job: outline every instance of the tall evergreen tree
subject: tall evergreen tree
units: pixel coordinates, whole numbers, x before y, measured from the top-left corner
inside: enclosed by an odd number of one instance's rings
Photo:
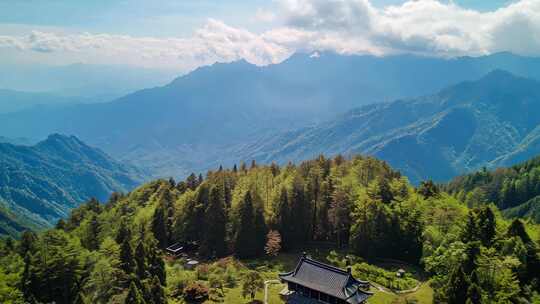
[[[250,191],[247,191],[242,202],[239,207],[238,214],[239,220],[236,234],[235,239],[235,252],[239,258],[247,258],[254,257],[257,253],[257,242],[255,229],[254,224],[254,210],[252,196]]]
[[[127,239],[127,240],[131,240],[131,232],[129,229],[125,220],[121,220],[120,222],[120,226],[115,236],[115,239],[116,243],[120,245],[121,244]]]
[[[27,254],[28,253],[34,253],[36,250],[36,245],[37,237],[35,233],[29,230],[25,230],[22,234],[19,243],[19,255],[24,258]]]
[[[144,246],[143,241],[139,241],[135,251],[135,258],[134,256],[136,274],[140,280],[142,280],[146,279],[147,275],[146,255],[146,251]]]
[[[167,302],[165,291],[158,277],[154,276],[150,284],[150,289],[152,297],[152,303],[155,304],[166,304]]]
[[[130,240],[126,238],[122,243],[120,249],[120,267],[125,273],[129,274],[134,272],[136,267],[135,262],[133,258],[133,252],[132,248],[130,244]]]
[[[531,244],[532,240],[526,231],[525,227],[523,223],[520,219],[514,219],[509,227],[507,232],[508,236],[513,237],[518,237],[522,240],[524,244]]]
[[[150,266],[149,270],[151,275],[156,277],[160,280],[161,284],[161,285],[165,286],[166,284],[166,273],[165,264],[163,260],[157,251],[154,251],[149,257],[149,262]]]
[[[480,240],[485,247],[490,247],[496,235],[496,219],[492,209],[488,205],[480,209],[478,213],[478,232]]]
[[[309,204],[306,200],[305,195],[303,182],[300,178],[296,178],[293,182],[289,200],[290,212],[290,218],[295,220],[290,221],[290,244],[294,244],[296,246],[302,246],[308,239],[308,233],[311,226],[311,220]]]
[[[140,290],[133,281],[132,281],[130,285],[128,293],[125,300],[125,304],[146,304],[143,298]]]
[[[448,304],[461,304],[466,303],[467,299],[467,294],[469,287],[469,283],[467,278],[462,268],[463,267],[458,267],[451,273],[447,287],[446,292],[448,299]]]
[[[167,213],[165,204],[161,201],[156,208],[153,215],[151,223],[151,229],[155,237],[158,242],[160,248],[164,248],[167,247],[169,238],[168,233],[167,220],[166,215]]]
[[[226,223],[227,219],[225,211],[224,199],[219,187],[213,186],[210,191],[209,203],[205,211],[205,232],[201,244],[201,252],[205,255],[210,256],[223,257],[226,253],[226,244],[225,240],[226,234]]]
[[[259,199],[258,202],[254,208],[254,226],[256,242],[256,256],[260,256],[264,254],[264,248],[266,244],[266,237],[268,233],[268,229],[265,222],[264,211],[261,201]]]
[[[85,235],[84,236],[84,244],[87,249],[93,251],[97,250],[99,247],[100,242],[99,237],[100,230],[101,230],[97,215],[94,214],[88,223]]]
[[[284,187],[282,187],[278,203],[276,215],[277,219],[277,227],[280,234],[282,238],[282,245],[284,250],[287,250],[291,248],[293,244],[292,244],[290,232],[291,225],[290,218],[290,211],[288,197],[287,189]]]

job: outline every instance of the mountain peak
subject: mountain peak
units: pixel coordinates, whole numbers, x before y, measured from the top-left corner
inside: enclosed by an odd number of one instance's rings
[[[483,77],[482,76],[481,80],[500,80],[505,79],[503,80],[512,79],[516,79],[521,78],[505,70],[501,69],[494,69]]]
[[[51,133],[46,139],[39,143],[42,144],[63,143],[75,144],[80,145],[85,145],[77,137],[72,135],[70,136],[58,133]]]

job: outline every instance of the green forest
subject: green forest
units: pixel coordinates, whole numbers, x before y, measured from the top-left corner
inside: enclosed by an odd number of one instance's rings
[[[458,177],[444,187],[446,191],[453,194],[459,199],[465,202],[470,206],[482,205],[489,202],[493,203],[507,215],[515,217],[530,217],[540,224],[540,206],[538,202],[540,199],[540,157],[536,157],[528,161],[508,168],[500,168],[493,171],[489,171],[485,169],[471,174]]]
[[[324,255],[328,262],[339,264],[344,256],[353,261],[358,279],[368,279],[389,288],[398,288],[387,282],[393,276],[375,265],[382,260],[396,260],[421,269],[425,277],[424,284],[434,291],[429,298],[416,303],[476,304],[481,303],[540,303],[540,282],[539,227],[533,220],[505,217],[500,210],[528,201],[533,192],[511,197],[504,191],[518,191],[524,175],[533,175],[515,167],[500,173],[482,172],[442,186],[429,181],[423,182],[417,187],[383,161],[364,156],[327,158],[321,157],[295,165],[259,165],[254,162],[207,172],[206,176],[193,174],[182,181],[160,179],[146,184],[129,193],[115,193],[104,203],[93,199],[73,210],[68,218],[59,221],[53,229],[37,232],[25,231],[19,240],[3,239],[0,245],[0,303],[128,303],[133,304],[242,302],[246,303],[260,297],[263,281],[271,271],[260,270],[276,261],[307,251]],[[197,251],[192,253],[202,264],[190,271],[166,253],[165,248],[177,242],[196,245]],[[498,181],[502,179],[502,190],[491,192],[484,189],[481,196],[475,193]],[[412,277],[398,282],[404,289],[415,285]],[[379,300],[374,297],[373,303],[403,303]],[[274,302],[279,290],[271,289]],[[511,182],[515,190],[505,190]]]

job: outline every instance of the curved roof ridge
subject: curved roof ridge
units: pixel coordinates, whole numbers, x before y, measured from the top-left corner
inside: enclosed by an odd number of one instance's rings
[[[349,275],[351,274],[347,271],[335,266],[328,264],[312,259],[308,257],[307,257],[302,258],[306,261],[310,262],[310,263],[321,267],[330,270],[341,273],[342,274]]]

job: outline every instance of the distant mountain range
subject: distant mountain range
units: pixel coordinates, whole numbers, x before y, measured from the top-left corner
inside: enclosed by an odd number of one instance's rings
[[[88,146],[75,137],[69,137],[61,135],[51,135],[45,140],[33,146],[21,146],[4,143],[0,144],[0,234],[15,234],[27,227],[43,227],[52,224],[60,218],[65,217],[71,209],[92,197],[105,201],[113,191],[130,191],[143,180],[144,174],[138,170],[120,163],[114,160],[99,150]]]
[[[6,90],[0,89],[0,113],[10,113],[30,109],[37,106],[61,106],[70,104],[95,102],[99,101],[91,98],[79,97],[69,97],[57,95],[51,93],[29,92],[23,92],[11,90]]]
[[[389,103],[372,104],[349,112],[333,120],[310,127],[263,139],[246,148],[247,156],[263,162],[274,161],[283,162],[310,158],[322,153],[327,155],[359,153],[373,155],[390,163],[393,167],[402,171],[414,183],[427,179],[445,181],[457,175],[476,170],[484,166],[491,167],[510,165],[522,161],[540,153],[540,83],[534,80],[518,77],[501,70],[497,70],[476,81],[470,81],[451,86],[433,95],[410,99],[402,99]]]
[[[37,64],[5,64],[0,64],[0,89],[8,89],[21,92],[43,92],[58,96],[62,96],[86,98],[95,101],[108,101],[143,88],[152,87],[168,83],[178,75],[175,70],[154,69],[121,65],[99,65],[79,63],[61,66],[56,66]]]
[[[492,89],[490,81],[505,78],[522,82],[498,72],[477,83],[467,83],[443,89],[460,82],[475,80],[496,69],[503,69],[525,77],[540,79],[540,59],[524,57],[503,53],[480,57],[464,57],[449,59],[422,57],[408,55],[383,57],[365,56],[345,56],[322,52],[317,56],[298,54],[279,64],[259,68],[244,61],[202,67],[165,86],[142,90],[107,103],[34,109],[0,115],[0,134],[8,137],[43,138],[54,132],[74,134],[90,144],[101,148],[112,156],[149,170],[156,176],[185,176],[193,171],[201,172],[221,164],[228,166],[253,157],[262,160],[282,160],[311,158],[315,153],[363,152],[373,154],[388,160],[416,181],[426,177],[443,180],[485,164],[511,162],[529,154],[526,142],[534,140],[534,133],[517,125],[519,118],[508,121],[494,111],[505,110],[515,91],[493,91],[484,96],[479,92],[470,91],[469,85],[479,90]],[[480,109],[474,105],[486,103],[483,99],[466,108],[465,104],[475,98],[505,99],[494,95],[500,93],[507,97],[501,109],[487,109],[485,117],[474,112]],[[525,108],[531,106],[527,100],[529,92],[521,90],[519,97]],[[433,94],[441,90],[439,94],[410,101],[411,97]],[[498,145],[476,147],[484,140]],[[487,137],[471,140],[468,132]],[[480,131],[471,124],[478,124],[490,130]],[[520,90],[519,86],[505,86],[504,90]],[[360,107],[361,108],[335,118],[340,113]],[[411,155],[411,161],[403,163],[403,157]],[[450,131],[445,127],[460,127],[458,131]],[[440,98],[452,99],[453,106]],[[435,153],[426,145],[436,145]],[[529,127],[533,119],[523,122]],[[434,172],[423,168],[438,168]],[[402,101],[386,103],[397,98]]]

